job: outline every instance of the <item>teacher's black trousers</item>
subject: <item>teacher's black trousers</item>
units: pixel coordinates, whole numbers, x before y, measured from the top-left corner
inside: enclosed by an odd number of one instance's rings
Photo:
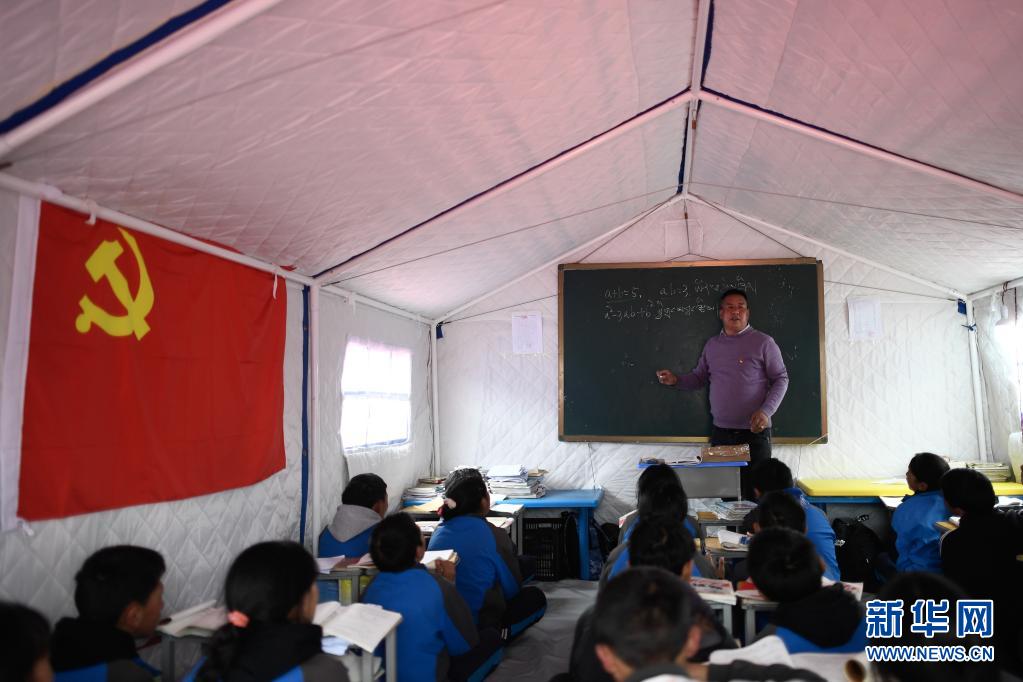
[[[726,429],[714,426],[711,437],[711,445],[729,445],[748,444],[750,448],[750,462],[748,466],[740,468],[740,480],[743,499],[754,500],[754,495],[751,482],[750,471],[758,462],[771,458],[771,429],[768,428],[759,433],[755,433],[749,430],[739,429]]]

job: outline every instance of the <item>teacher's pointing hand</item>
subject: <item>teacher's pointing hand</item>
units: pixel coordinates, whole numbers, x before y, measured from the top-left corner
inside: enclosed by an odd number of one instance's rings
[[[656,372],[656,375],[660,383],[667,386],[673,386],[677,384],[678,380],[677,376],[669,370],[665,369],[661,369]]]

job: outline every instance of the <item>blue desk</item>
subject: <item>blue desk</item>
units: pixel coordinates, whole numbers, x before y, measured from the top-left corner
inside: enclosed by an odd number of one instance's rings
[[[578,528],[580,571],[580,579],[589,579],[589,526],[593,511],[600,503],[605,492],[601,489],[581,489],[579,490],[548,490],[546,496],[539,498],[508,498],[504,502],[524,505],[525,510],[534,509],[564,509],[578,512]]]

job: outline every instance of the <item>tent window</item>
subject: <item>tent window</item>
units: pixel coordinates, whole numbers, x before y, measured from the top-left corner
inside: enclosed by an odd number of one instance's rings
[[[401,444],[409,441],[411,405],[411,350],[374,344],[359,340],[350,340],[347,346],[342,374],[342,413],[340,434],[346,450],[370,447]]]

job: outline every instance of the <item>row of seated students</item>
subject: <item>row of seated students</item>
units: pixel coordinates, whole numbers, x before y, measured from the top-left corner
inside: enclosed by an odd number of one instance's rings
[[[896,511],[893,520],[898,576],[914,571],[945,572],[965,597],[990,598],[995,601],[995,652],[997,666],[1006,674],[1019,672],[1019,655],[1023,654],[1021,582],[1023,564],[1016,558],[1023,550],[1023,513],[995,511],[996,498],[990,482],[976,471],[964,469],[949,471],[945,459],[924,452],[911,459],[906,480],[913,492]],[[728,576],[738,580],[749,578],[768,598],[781,604],[759,636],[778,635],[790,652],[862,652],[867,643],[862,608],[838,586],[822,587],[821,577],[839,578],[835,550],[835,535],[822,511],[809,504],[794,484],[788,466],[776,459],[760,463],[750,474],[759,505],[746,521],[754,534],[747,560],[733,567]],[[656,565],[680,576],[697,575],[697,570],[648,560],[650,534],[690,538],[691,523],[685,517],[685,495],[677,476],[668,466],[646,468],[637,485],[638,511],[622,529],[622,544],[611,555],[601,580],[601,589],[630,566]],[[578,624],[569,679],[597,679],[600,671],[592,655],[591,611]],[[952,514],[962,516],[959,529],[942,537],[934,524]],[[704,645],[693,660],[700,661],[707,650]],[[897,575],[894,564],[886,577],[891,581]]]
[[[438,575],[427,572],[420,563],[425,549],[419,528],[408,514],[376,515],[374,523],[343,539],[362,535],[379,572],[365,590],[364,601],[401,613],[397,657],[400,680],[480,680],[499,663],[504,645],[541,618],[547,602],[539,588],[522,585],[521,570],[508,535],[485,522],[490,502],[485,483],[477,470],[458,470],[448,480],[443,521],[431,541],[431,549],[456,549],[460,563],[440,562]],[[48,682],[54,675],[61,682],[146,682],[160,674],[137,655],[136,640],[152,638],[161,617],[165,560],[152,549],[124,545],[101,549],[87,559],[76,576],[75,601],[79,617],[60,619],[51,638],[48,624],[38,613],[17,604],[0,604],[2,680]],[[321,651],[322,630],[312,622],[319,596],[317,563],[301,545],[287,540],[255,544],[238,555],[227,572],[223,596],[229,620],[208,642],[203,660],[186,676],[185,681],[285,680],[292,682],[348,679],[344,665]],[[349,487],[356,491],[377,487],[386,501],[386,486],[374,475],[370,479],[354,477]],[[378,500],[369,500],[365,508],[371,509]]]

